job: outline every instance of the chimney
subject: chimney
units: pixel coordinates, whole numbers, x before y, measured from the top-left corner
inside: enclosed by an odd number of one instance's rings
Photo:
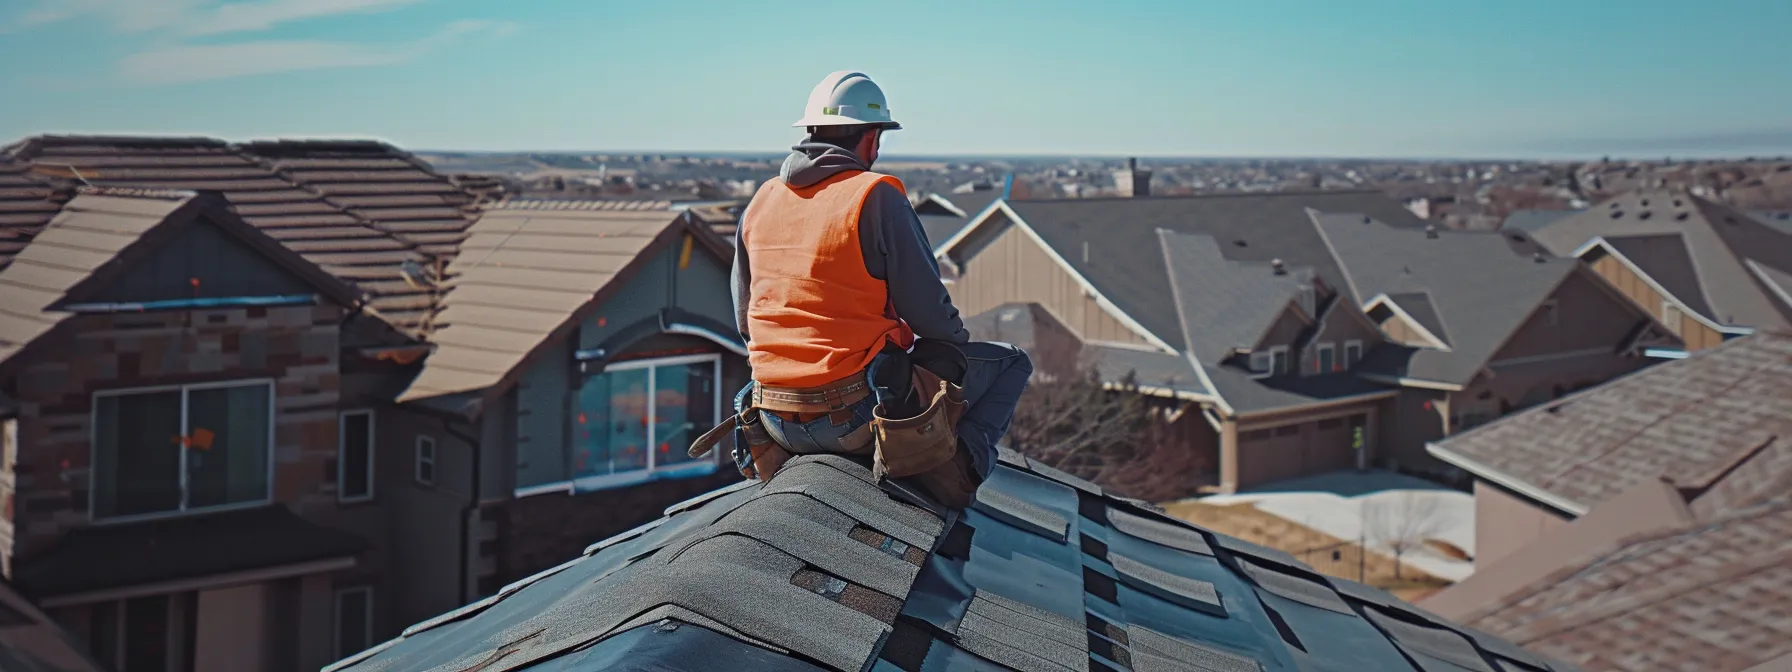
[[[1275,275],[1286,275],[1286,270],[1283,260],[1279,258],[1275,258],[1270,262]]]
[[[1151,169],[1139,169],[1136,157],[1128,157],[1126,169],[1115,171],[1114,176],[1117,193],[1123,197],[1130,197],[1149,196]]]
[[[1428,224],[1425,228],[1426,237],[1430,239],[1434,239],[1438,238],[1438,232],[1436,226]]]

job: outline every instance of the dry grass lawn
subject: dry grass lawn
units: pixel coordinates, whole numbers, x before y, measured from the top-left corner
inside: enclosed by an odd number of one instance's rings
[[[1379,552],[1365,552],[1357,543],[1340,539],[1311,528],[1260,510],[1250,503],[1214,505],[1197,502],[1176,502],[1163,505],[1170,515],[1211,530],[1261,545],[1291,553],[1323,574],[1354,580],[1387,590],[1410,603],[1451,584],[1409,565],[1402,564],[1397,578],[1393,557]]]

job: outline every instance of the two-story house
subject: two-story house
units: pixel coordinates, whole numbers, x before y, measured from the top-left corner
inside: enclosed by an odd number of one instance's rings
[[[483,204],[413,158],[384,144],[344,142],[225,143],[203,139],[34,138],[0,152],[0,410],[15,441],[0,476],[0,570],[113,670],[313,669],[396,634],[398,628],[494,591],[511,579],[558,562],[592,540],[660,515],[665,506],[739,477],[716,459],[697,465],[672,448],[710,427],[746,375],[727,293],[728,246],[669,207],[568,202]]]
[[[1647,329],[1648,319],[1570,261],[1543,261],[1495,234],[1441,233],[1427,228],[1396,202],[1376,192],[1329,192],[1000,202],[940,248],[938,255],[961,270],[951,286],[955,302],[969,315],[1013,303],[1036,303],[1072,332],[1109,376],[1135,374],[1145,390],[1198,411],[1171,415],[1199,431],[1176,431],[1214,472],[1189,488],[1228,491],[1301,475],[1363,466],[1442,467],[1424,451],[1424,441],[1450,432],[1450,393],[1465,393],[1475,404],[1488,401],[1494,375],[1506,410],[1519,407],[1539,384],[1548,392],[1574,385],[1576,374],[1595,382],[1645,364],[1644,349],[1678,341]],[[1515,308],[1473,328],[1474,351],[1449,342],[1419,343],[1377,309],[1442,311],[1417,305],[1428,290],[1463,319],[1489,296]],[[1551,330],[1557,305],[1593,321],[1618,316],[1578,337],[1525,336],[1532,320]],[[1411,362],[1441,358],[1465,370],[1463,379],[1431,380],[1412,374]],[[1598,361],[1589,368],[1551,368],[1564,379],[1545,382],[1508,369],[1559,361]],[[1459,257],[1398,263],[1410,256],[1437,255],[1422,244],[1440,240]],[[1481,293],[1461,294],[1444,283],[1478,287]],[[1514,285],[1498,273],[1514,274],[1526,280]],[[1482,375],[1492,362],[1504,372]],[[1455,275],[1443,271],[1468,259]]]
[[[1579,214],[1541,226],[1530,235],[1556,255],[1579,258],[1684,339],[1689,350],[1708,348],[1758,328],[1792,327],[1792,234],[1735,208],[1678,190],[1643,190],[1620,195]]]

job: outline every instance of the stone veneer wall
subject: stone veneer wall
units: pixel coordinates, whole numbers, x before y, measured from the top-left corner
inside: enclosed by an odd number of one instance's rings
[[[308,507],[334,507],[334,462],[337,446],[340,306],[321,305],[73,316],[48,336],[54,345],[39,351],[19,371],[12,385],[19,405],[15,519],[18,558],[49,548],[66,530],[88,524],[92,394],[101,390],[267,377],[275,380],[275,429],[273,499],[304,513]]]

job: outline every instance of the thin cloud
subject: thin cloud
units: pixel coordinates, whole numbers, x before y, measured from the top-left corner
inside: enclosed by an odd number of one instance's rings
[[[394,45],[376,45],[304,40],[283,41],[273,40],[217,45],[184,45],[151,50],[127,56],[119,64],[118,75],[133,84],[153,86],[312,70],[387,66],[412,61],[461,38],[477,33],[501,34],[515,31],[514,25],[507,22],[479,21],[457,21],[426,38]]]
[[[380,12],[418,3],[424,0],[264,0],[257,2],[238,2],[223,5],[194,17],[193,21],[178,27],[179,32],[188,35],[212,35],[239,32],[267,30],[281,23],[341,15]]]
[[[267,30],[284,23],[343,15],[381,12],[419,3],[426,0],[261,0],[221,3],[216,0],[41,0],[37,5],[7,22],[0,32],[12,32],[79,19],[97,20],[109,25],[116,32],[130,34],[161,31],[187,36],[202,36]]]

